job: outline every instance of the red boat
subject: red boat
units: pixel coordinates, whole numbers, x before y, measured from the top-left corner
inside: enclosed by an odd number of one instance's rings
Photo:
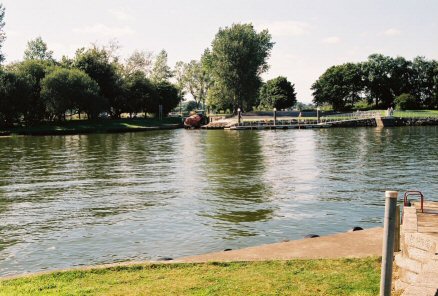
[[[185,127],[194,129],[196,128],[200,128],[203,123],[204,125],[204,121],[205,117],[204,118],[203,114],[193,113],[195,114],[192,114],[188,117],[185,119],[184,124]]]

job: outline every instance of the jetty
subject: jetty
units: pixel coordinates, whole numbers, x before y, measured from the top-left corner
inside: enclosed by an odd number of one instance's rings
[[[380,112],[376,111],[366,111],[347,113],[334,113],[329,115],[321,116],[319,112],[309,112],[285,111],[279,112],[276,111],[272,112],[257,112],[243,113],[239,112],[236,116],[218,119],[212,118],[209,124],[202,126],[203,129],[218,129],[241,130],[254,130],[297,129],[308,129],[336,127],[371,126],[394,126],[393,118],[386,117],[382,118]]]

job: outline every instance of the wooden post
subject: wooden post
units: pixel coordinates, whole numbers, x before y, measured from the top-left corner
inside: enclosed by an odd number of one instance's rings
[[[395,235],[394,240],[395,238],[394,245],[394,252],[399,252],[400,250],[400,206],[398,205],[396,206],[395,219]]]
[[[396,211],[398,192],[394,191],[385,191],[385,205],[384,228],[383,238],[382,257],[381,279],[380,284],[380,296],[391,296],[392,274],[393,263],[394,249],[395,233],[396,215]]]

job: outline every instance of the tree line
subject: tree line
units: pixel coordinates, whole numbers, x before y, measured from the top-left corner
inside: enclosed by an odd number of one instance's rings
[[[194,100],[197,108],[207,108],[212,111],[219,110],[230,110],[236,113],[238,108],[247,111],[254,109],[284,109],[296,105],[296,95],[294,85],[283,76],[264,82],[260,76],[269,69],[268,60],[274,44],[268,30],[257,32],[251,24],[234,24],[230,27],[220,28],[212,42],[199,59],[188,62],[177,62],[172,70],[167,64],[167,52],[163,50],[155,56],[150,52],[136,51],[124,61],[118,56],[116,43],[105,46],[92,45],[86,48],[79,48],[73,57],[64,56],[58,61],[41,37],[29,41],[23,55],[23,60],[0,66],[0,125],[9,126],[19,123],[30,125],[42,122],[61,121],[72,115],[80,116],[86,113],[87,119],[94,119],[104,116],[116,119],[127,113],[131,117],[140,114],[157,114],[160,104],[165,115],[173,109],[188,95]],[[4,24],[5,9],[0,3],[0,62],[5,61],[1,49],[5,39]]]
[[[418,109],[423,108],[434,109],[438,108],[438,62],[434,60],[429,60],[423,57],[416,57],[412,61],[401,57],[392,57],[379,54],[371,54],[366,61],[358,63],[347,63],[330,67],[320,76],[312,86],[313,96],[313,102],[318,106],[330,105],[334,110],[351,110],[359,107],[372,108],[383,108],[396,107],[400,109]]]
[[[115,119],[120,118],[122,113],[127,113],[132,117],[139,113],[154,114],[158,112],[160,104],[165,115],[177,106],[181,98],[177,87],[168,80],[165,66],[167,57],[164,51],[159,54],[151,71],[151,75],[147,76],[145,67],[142,63],[138,52],[124,63],[120,63],[109,47],[92,46],[88,48],[79,49],[73,58],[63,57],[61,61],[56,61],[40,37],[29,42],[22,61],[6,65],[0,69],[0,124],[8,126],[23,122],[28,125],[48,121],[64,121],[67,115],[76,115],[86,114],[88,119],[96,119],[102,116],[110,117]]]
[[[44,41],[39,37],[28,42],[22,61],[0,66],[0,126],[10,126],[17,123],[36,124],[41,122],[65,120],[66,115],[77,115],[86,114],[88,119],[95,119],[101,116],[110,117],[116,119],[125,113],[132,117],[139,113],[150,114],[158,114],[160,104],[165,115],[177,106],[181,99],[178,87],[169,80],[172,76],[172,72],[167,63],[167,53],[163,50],[154,58],[150,52],[135,51],[130,57],[123,61],[116,54],[118,47],[115,43],[105,46],[92,45],[87,48],[78,49],[74,57],[70,58],[65,56],[60,60],[56,60]],[[4,22],[5,10],[0,3],[0,62],[5,61],[1,48],[5,39]]]

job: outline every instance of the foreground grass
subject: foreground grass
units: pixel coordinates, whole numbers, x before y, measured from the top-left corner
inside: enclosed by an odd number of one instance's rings
[[[99,269],[59,272],[43,275],[0,281],[0,295],[377,295],[379,290],[379,272],[380,264],[377,258],[366,258],[364,259],[315,260],[303,260],[235,263],[175,264],[162,264],[140,265]]]
[[[1,129],[5,132],[9,132],[15,134],[28,134],[32,135],[45,134],[61,134],[88,133],[111,132],[120,132],[141,130],[154,127],[162,127],[171,124],[181,124],[181,118],[164,118],[162,121],[155,118],[137,118],[135,119],[122,119],[114,120],[108,119],[91,121],[93,120],[72,120],[63,122],[42,124],[37,126],[6,128]]]

